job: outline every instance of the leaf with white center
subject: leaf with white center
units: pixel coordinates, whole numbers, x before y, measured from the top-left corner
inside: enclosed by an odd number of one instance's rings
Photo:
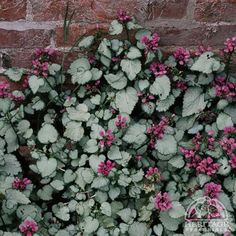
[[[123,72],[125,72],[129,80],[131,80],[131,81],[135,79],[137,75],[141,70],[141,63],[138,59],[132,60],[127,59],[123,59],[120,64],[121,67]]]
[[[101,205],[101,213],[107,216],[111,216],[111,207],[110,203],[106,202],[103,202]]]
[[[135,222],[129,227],[128,234],[129,232],[129,236],[138,236],[136,235],[142,236],[146,236],[148,233],[148,227],[145,223]]]
[[[115,102],[117,107],[122,114],[122,112],[126,113],[131,114],[135,106],[138,101],[137,91],[133,88],[131,87],[127,87],[126,89],[119,91],[116,95]]]
[[[6,191],[6,197],[7,201],[14,201],[15,203],[22,204],[29,204],[30,202],[30,201],[27,196],[18,190],[13,189],[9,189],[7,190]]]
[[[111,200],[115,200],[120,194],[120,188],[111,186],[109,191],[108,194],[111,199]]]
[[[111,86],[112,87],[118,90],[120,90],[124,88],[125,86],[126,88],[127,83],[127,79],[123,72],[120,71],[116,74],[110,74],[104,75],[104,76],[107,81]]]
[[[93,219],[93,218],[89,216],[90,217],[85,218],[85,221],[84,232],[87,234],[85,235],[90,234],[90,235],[95,232],[96,232],[97,228],[98,230],[99,225],[99,221],[97,219]]]
[[[148,80],[139,80],[138,82],[138,86],[141,91],[142,91],[149,87],[150,84]]]
[[[185,92],[183,102],[183,107],[182,116],[184,117],[199,113],[206,107],[207,102],[205,101],[204,100],[204,95],[202,89],[197,87],[191,87]]]
[[[112,160],[117,160],[122,159],[122,156],[118,147],[116,146],[112,146],[108,152],[108,154],[107,154],[109,159]]]
[[[100,163],[105,161],[106,157],[105,159],[105,156],[101,155],[100,156],[92,155],[89,157],[89,164],[93,171],[96,173],[99,165]]]
[[[24,69],[16,68],[10,68],[8,69],[3,73],[8,76],[9,79],[15,82],[16,82],[20,81],[22,76],[24,73]]]
[[[185,208],[179,203],[181,202],[175,201],[172,202],[172,207],[169,211],[169,213],[170,217],[175,218],[179,218],[184,216],[185,214]]]
[[[94,36],[90,35],[92,36],[88,36],[84,38],[79,42],[78,46],[81,48],[88,48],[93,44],[94,40]]]
[[[98,145],[97,141],[95,139],[91,139],[89,140],[88,140],[83,148],[84,151],[89,153],[93,153],[97,152],[99,148]]]
[[[49,67],[49,71],[50,75],[57,75],[55,74],[61,70],[61,65],[53,63],[54,64],[50,64]]]
[[[174,231],[173,232],[177,230],[179,226],[179,225],[181,222],[181,220],[177,218],[173,218],[169,216],[168,212],[160,212],[160,220],[166,229],[170,231]]]
[[[159,101],[159,99],[156,103],[156,110],[160,112],[162,112],[166,111],[175,103],[175,99],[173,95],[169,95],[166,99],[162,100]]]
[[[18,175],[21,171],[22,171],[21,166],[17,159],[14,155],[10,154],[5,154],[4,157],[4,165],[0,165],[0,174],[5,173],[10,176]]]
[[[68,71],[69,75],[70,73],[72,77],[72,80],[71,78],[73,84],[77,83],[82,85],[88,82],[92,79],[92,73],[90,70],[91,67],[89,62],[87,58],[80,58],[76,60],[70,65],[70,69]]]
[[[230,116],[224,113],[220,113],[217,118],[216,123],[217,123],[217,127],[219,130],[223,130],[226,126],[227,127],[233,126],[233,124],[232,120]]]
[[[47,144],[56,142],[58,138],[58,133],[54,126],[50,124],[44,124],[41,128],[38,133],[38,140],[43,144]]]
[[[124,141],[131,144],[133,143],[139,145],[143,144],[145,142],[146,138],[145,131],[146,133],[146,127],[145,125],[137,124],[133,124],[135,125],[130,126],[127,131],[123,138]]]
[[[66,109],[68,113],[68,115],[71,120],[80,121],[88,121],[90,117],[90,113],[88,113],[88,108],[86,104],[79,104],[75,107],[77,108],[70,107],[66,108]]]
[[[102,176],[98,176],[100,177],[96,177],[93,182],[91,186],[91,188],[95,188],[98,189],[108,185],[109,181],[108,179]]]
[[[83,137],[84,133],[84,128],[80,125],[82,124],[74,121],[71,121],[66,124],[66,129],[64,133],[64,137],[66,137],[74,141],[81,141],[79,140]]]
[[[28,81],[30,89],[31,89],[34,94],[36,94],[39,88],[44,85],[45,82],[44,81],[42,78],[38,78],[38,77],[34,75],[30,77]]]
[[[150,93],[152,93],[154,95],[158,95],[161,101],[167,98],[170,92],[171,87],[170,86],[170,79],[165,75],[161,75],[163,76],[156,77],[155,81],[154,82],[150,87]]]
[[[64,182],[59,180],[55,180],[51,182],[50,185],[55,189],[59,191],[63,190],[64,188]]]
[[[127,57],[132,60],[135,59],[140,58],[142,55],[139,49],[135,47],[131,46],[133,47],[130,47],[128,53],[127,52]]]
[[[6,113],[8,112],[10,108],[12,103],[10,99],[8,98],[0,98],[0,105],[1,103],[0,110],[1,112]]]
[[[159,152],[164,155],[175,154],[177,151],[177,143],[175,139],[172,135],[167,135],[166,133],[163,138],[156,141],[156,146],[155,146],[158,152]]]
[[[46,156],[42,156],[40,160],[38,160],[36,164],[38,169],[40,172],[43,178],[44,177],[49,176],[55,171],[56,171],[57,165],[57,160],[53,158],[49,158],[49,160]]]
[[[219,61],[214,58],[213,57],[214,54],[211,52],[205,52],[200,56],[192,66],[190,69],[194,71],[196,71],[208,74],[213,73],[211,72],[215,71],[219,70],[221,65]]]
[[[169,164],[174,167],[176,168],[180,168],[179,169],[183,167],[184,167],[185,163],[185,161],[184,161],[182,156],[177,156],[172,158],[168,161],[168,165]]]
[[[232,206],[232,204],[230,198],[225,193],[221,192],[218,197],[218,200],[222,203],[226,210],[233,212],[234,210]]]
[[[117,21],[119,20],[113,20],[110,25],[109,32],[110,35],[117,35],[121,33],[122,33],[123,29],[123,25],[122,24]]]
[[[54,208],[53,206],[53,211],[55,215],[57,218],[62,220],[63,221],[69,221],[70,219],[70,214],[69,214],[70,212],[68,206],[60,206],[62,207],[55,206]]]
[[[8,128],[5,134],[5,140],[7,144],[7,149],[8,153],[10,153],[14,151],[16,151],[19,146],[17,136],[13,128],[9,128],[9,130]]]

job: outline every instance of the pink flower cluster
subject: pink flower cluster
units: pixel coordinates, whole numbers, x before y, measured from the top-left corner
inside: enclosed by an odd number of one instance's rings
[[[179,49],[178,47],[174,53],[174,57],[179,65],[184,65],[189,61],[190,57],[190,52],[186,49],[180,47]]]
[[[41,76],[45,78],[48,77],[48,71],[49,65],[55,53],[55,50],[51,48],[46,48],[42,49],[38,48],[37,50],[36,48],[34,55],[35,57],[33,61],[32,62],[33,67],[32,72],[33,74],[37,76]]]
[[[160,192],[156,195],[154,205],[155,203],[155,208],[161,211],[166,211],[172,208],[172,204],[170,200],[169,194],[167,192],[161,193],[163,192]]]
[[[167,66],[164,64],[157,62],[153,62],[151,63],[149,68],[152,73],[157,77],[158,76],[165,75],[167,72]]]
[[[227,54],[228,53],[233,53],[236,49],[236,36],[235,36],[231,38],[227,38],[225,42],[224,41],[225,48],[224,46],[223,52]]]
[[[106,132],[102,131],[99,132],[100,137],[102,138],[99,142],[100,147],[107,147],[112,146],[110,145],[114,142],[115,138],[113,134],[111,129],[108,129]]]
[[[219,184],[215,184],[214,182],[210,182],[210,183],[205,184],[204,189],[204,195],[206,196],[215,199],[213,198],[218,198],[220,191],[221,193],[222,186]]]
[[[236,83],[227,81],[225,77],[223,76],[219,76],[217,77],[216,77],[213,83],[213,87],[214,85],[216,92],[215,90],[215,95],[219,97],[228,98],[236,98]]]
[[[193,137],[192,142],[194,145],[194,149],[196,150],[200,150],[202,140],[202,136],[199,132]]]
[[[115,163],[114,163],[109,160],[105,162],[101,162],[98,167],[98,173],[99,173],[105,176],[108,176],[110,172],[111,172],[115,165]]]
[[[145,104],[156,99],[155,98],[153,95],[149,94],[150,93],[145,94],[141,92],[138,92],[137,95],[140,99],[141,97],[141,102]]]
[[[151,140],[150,138],[150,142],[149,144],[151,148],[155,148],[156,139],[162,139],[164,135],[165,130],[169,123],[169,118],[167,117],[162,117],[160,122],[157,124],[152,124],[152,126],[147,129],[147,134],[150,136]]]
[[[93,81],[91,82],[86,84],[85,87],[86,90],[93,93],[97,92],[99,89],[99,85],[100,87],[101,81],[99,80],[95,80],[97,81]]]
[[[181,90],[182,91],[188,90],[187,89],[188,87],[186,82],[181,80],[177,80],[175,84],[175,87]]]
[[[30,183],[31,185],[31,181],[27,178],[19,179],[21,178],[15,177],[13,182],[12,185],[13,188],[19,190],[25,190]]]
[[[119,9],[117,18],[121,23],[125,23],[132,20],[132,17],[128,15],[127,15],[126,11],[120,10]]]
[[[220,166],[218,163],[214,163],[214,160],[210,157],[208,157],[202,160],[201,161],[198,165],[196,169],[197,171],[197,172],[205,174],[209,176],[211,176],[216,173]]]
[[[227,154],[230,158],[229,162],[232,168],[236,168],[236,152],[235,154],[236,148],[236,138],[235,140],[236,128],[234,127],[225,127],[224,130],[224,135],[222,139],[219,142],[222,148]]]
[[[20,228],[21,234],[22,232],[24,236],[31,236],[38,231],[38,227],[37,223],[33,220],[29,219],[27,219],[19,225],[19,230]]]
[[[120,129],[126,128],[127,124],[128,117],[127,119],[127,117],[123,117],[120,115],[117,116],[117,121],[116,119],[115,124],[117,128],[122,128]]]
[[[208,148],[210,150],[214,150],[215,147],[213,146],[215,146],[214,141],[215,143],[214,132],[215,131],[211,130],[209,131],[208,132],[208,140],[207,138]]]
[[[160,38],[157,33],[155,33],[153,34],[151,39],[149,39],[149,37],[145,35],[143,37],[142,35],[141,42],[141,43],[145,45],[145,51],[146,55],[149,51],[154,52],[156,52],[158,49],[158,45]]]
[[[12,93],[9,91],[10,85],[8,82],[4,81],[0,81],[0,98],[8,98],[14,101],[22,101],[24,100],[24,96],[17,96]]]
[[[146,173],[145,176],[147,179],[152,181],[159,182],[161,179],[161,175],[159,169],[156,167],[149,167],[149,168]]]
[[[196,49],[195,54],[197,56],[199,56],[206,52],[212,51],[212,48],[208,46],[209,47],[200,46]]]

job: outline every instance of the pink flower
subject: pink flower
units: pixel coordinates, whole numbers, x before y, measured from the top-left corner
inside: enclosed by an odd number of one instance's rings
[[[175,87],[181,90],[182,91],[188,90],[187,89],[188,87],[186,82],[184,81],[178,80],[177,82],[176,80]]]
[[[19,225],[19,230],[20,228],[21,234],[22,232],[24,236],[31,236],[36,232],[38,231],[38,227],[37,223],[33,220],[29,219],[25,219],[27,220],[23,220],[25,221]]]
[[[96,60],[96,57],[94,56],[88,56],[88,60],[90,64],[94,64]]]
[[[141,39],[141,43],[145,45],[145,51],[146,55],[149,51],[156,52],[158,49],[158,43],[160,39],[160,38],[157,33],[155,33],[153,34],[151,39],[149,39],[149,37],[145,35],[144,36],[143,35]]]
[[[232,168],[236,169],[236,154],[232,154],[231,156],[231,160],[230,158],[229,162]]]
[[[228,126],[230,127],[225,127],[224,130],[224,134],[227,134],[225,135],[230,134],[236,134],[236,128],[232,126]]]
[[[199,132],[193,137],[192,142],[195,146],[195,148],[194,146],[195,150],[199,150],[201,145],[202,137],[202,136]]]
[[[93,81],[91,82],[86,84],[85,87],[86,90],[92,93],[96,93],[99,89],[99,87],[101,83],[101,81],[99,80],[95,80],[97,81]]]
[[[232,155],[234,151],[236,148],[236,142],[235,138],[233,138],[223,137],[219,142],[222,148],[228,155]]]
[[[125,23],[132,20],[132,17],[128,15],[127,15],[126,11],[120,10],[119,9],[117,18],[121,23]]]
[[[206,157],[208,158],[203,159],[199,164],[196,169],[197,171],[197,172],[206,174],[206,175],[210,176],[216,173],[219,168],[220,167],[218,163],[214,163],[213,159],[210,157]]]
[[[101,162],[98,167],[98,173],[99,173],[105,176],[108,176],[110,172],[111,172],[115,165],[115,163],[114,163],[109,160],[105,162]]]
[[[163,64],[156,62],[152,62],[150,65],[149,69],[150,69],[155,76],[159,76],[164,75],[167,73],[167,66],[164,64]]]
[[[145,94],[141,92],[138,92],[137,95],[140,99],[141,97],[141,102],[145,104],[149,102],[150,101],[152,101],[156,98],[152,95],[148,93],[146,94]]]
[[[126,128],[127,124],[128,117],[127,119],[127,117],[123,117],[120,115],[117,116],[117,121],[116,119],[115,124],[117,128],[122,128],[120,129]]]
[[[102,131],[99,132],[100,137],[102,138],[99,142],[100,147],[103,147],[101,148],[108,146],[108,147],[111,146],[112,143],[114,142],[115,138],[113,134],[112,135],[112,130],[110,129],[109,128],[106,132]]]
[[[155,208],[161,211],[166,211],[172,208],[172,204],[170,200],[169,194],[166,192],[162,193],[160,192],[156,195],[155,200]]]
[[[150,138],[150,142],[149,144],[151,148],[155,148],[156,139],[162,139],[164,135],[165,130],[169,123],[169,118],[165,117],[162,117],[160,122],[157,124],[152,124],[152,126],[147,129],[147,134],[150,136],[151,140]]]
[[[213,135],[214,137],[214,131],[212,130],[211,129],[208,133],[208,137],[207,141],[208,145],[207,143],[208,147],[208,149],[211,150],[215,149],[214,148],[215,137],[214,139]]]
[[[142,158],[142,156],[140,155],[135,155],[135,159],[136,161],[140,161]]]
[[[212,51],[212,48],[208,46],[209,47],[200,46],[196,49],[195,54],[196,56],[200,56],[202,54],[206,52]]]
[[[205,184],[204,189],[204,195],[207,196],[211,198],[218,198],[220,191],[221,193],[222,186],[220,184],[216,184],[212,182]]]
[[[13,188],[19,190],[25,190],[30,183],[31,185],[31,182],[28,178],[20,179],[17,177],[15,177],[13,182],[12,185]]]
[[[227,54],[229,53],[233,53],[235,51],[236,47],[236,36],[235,36],[231,38],[227,38],[225,42],[224,41],[225,48],[224,46],[223,52]]]
[[[186,49],[180,47],[179,49],[178,47],[174,53],[174,56],[176,60],[179,65],[184,65],[189,61],[190,57],[190,52]]]

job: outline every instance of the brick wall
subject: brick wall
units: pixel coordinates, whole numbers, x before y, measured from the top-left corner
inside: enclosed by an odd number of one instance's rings
[[[70,8],[76,10],[70,37],[70,43],[74,39],[85,33],[89,34],[94,32],[98,29],[107,29],[110,21],[114,18],[118,9],[124,9],[137,18],[140,23],[150,29],[159,33],[161,37],[161,46],[166,50],[170,50],[174,47],[179,46],[184,46],[191,48],[201,45],[210,45],[216,48],[221,46],[225,38],[236,35],[236,0],[70,0]],[[0,52],[8,53],[14,66],[18,66],[29,67],[33,50],[37,47],[44,47],[50,45],[61,50],[66,50],[68,45],[63,45],[63,19],[66,0],[0,0]]]

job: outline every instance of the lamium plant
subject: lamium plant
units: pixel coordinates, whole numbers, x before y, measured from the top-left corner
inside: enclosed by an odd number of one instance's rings
[[[109,31],[110,36],[104,37],[97,35],[86,36],[75,42],[72,48],[78,48],[84,52],[66,69],[64,64],[67,54],[63,56],[61,64],[56,64],[54,60],[56,53],[52,48],[36,49],[32,64],[32,71],[28,72],[19,68],[9,68],[4,73],[12,83],[22,81],[23,87],[22,91],[11,90],[8,82],[0,82],[0,236],[78,236],[82,235],[115,236],[158,236],[203,235],[207,236],[222,235],[235,235],[236,197],[236,105],[236,77],[231,71],[234,55],[236,51],[236,37],[227,39],[219,55],[202,46],[194,52],[184,48],[178,48],[167,56],[163,56],[159,47],[161,36],[138,25],[134,18],[120,11],[116,20],[112,21]],[[192,220],[207,219],[204,230],[196,226],[194,233],[186,227],[188,208],[191,203],[205,197],[207,200],[208,210],[201,208],[201,217],[193,213]],[[213,223],[222,217],[221,212],[227,213],[227,223],[219,228]],[[66,15],[64,40],[67,39],[71,17]],[[216,202],[221,202],[225,209],[216,207]],[[199,213],[199,209],[191,208],[191,212]]]

